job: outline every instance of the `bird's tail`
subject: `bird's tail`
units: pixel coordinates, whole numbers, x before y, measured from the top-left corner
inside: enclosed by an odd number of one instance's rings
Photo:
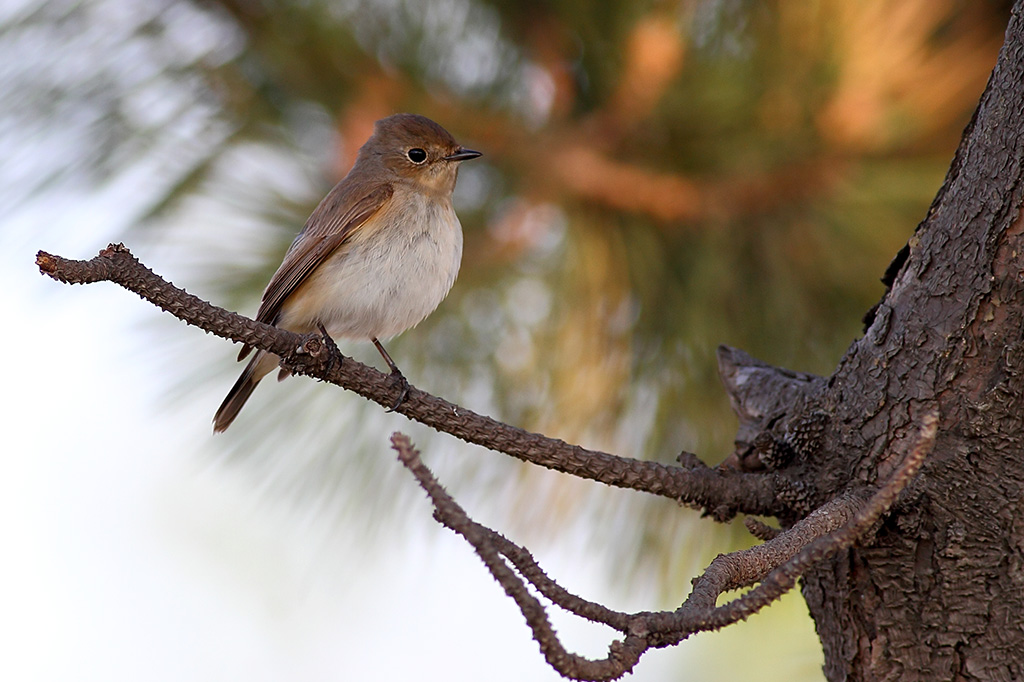
[[[256,387],[260,380],[276,366],[278,362],[277,357],[259,350],[256,355],[252,358],[221,404],[216,413],[213,422],[215,432],[224,432],[234,420]]]

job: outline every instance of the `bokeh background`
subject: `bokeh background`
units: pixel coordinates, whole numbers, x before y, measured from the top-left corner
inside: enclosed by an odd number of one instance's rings
[[[285,249],[319,199],[344,175],[376,119],[402,110],[426,114],[485,157],[463,166],[455,199],[467,238],[462,270],[452,294],[427,321],[388,345],[413,384],[483,413],[566,440],[635,457],[670,461],[684,448],[715,464],[729,452],[735,424],[717,380],[713,349],[724,342],[775,364],[827,375],[860,330],[860,317],[883,293],[878,278],[928,208],[997,56],[1010,2],[953,0],[669,1],[599,0],[3,0],[0,4],[0,300],[5,311],[2,522],[7,549],[0,582],[5,645],[0,674],[9,680],[553,679],[518,613],[466,546],[433,525],[423,496],[387,448],[392,430],[409,432],[441,479],[474,516],[527,545],[567,588],[622,609],[673,608],[686,596],[690,579],[717,554],[751,544],[739,523],[719,527],[672,503],[572,480],[442,437],[343,392],[300,379],[264,383],[226,435],[210,436],[210,418],[237,373],[235,347],[186,327],[110,284],[71,289],[40,277],[32,264],[37,249],[85,259],[111,241],[123,241],[151,268],[210,301],[251,315]],[[645,657],[633,680],[820,680],[821,652],[799,594],[746,622]],[[573,650],[602,656],[610,633],[559,617],[555,622]],[[343,351],[379,365],[372,345],[344,344]]]

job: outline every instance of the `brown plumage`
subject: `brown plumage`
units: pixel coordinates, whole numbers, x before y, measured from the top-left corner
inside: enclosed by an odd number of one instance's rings
[[[377,121],[373,135],[361,149],[353,168],[318,205],[289,249],[265,291],[256,319],[262,322],[300,333],[315,331],[321,323],[332,337],[374,340],[395,373],[397,369],[377,340],[401,333],[431,313],[448,292],[458,272],[462,248],[461,227],[450,202],[459,162],[481,156],[460,146],[444,128],[421,115],[399,114]],[[214,431],[223,431],[231,424],[261,378],[278,366],[278,357],[258,350],[219,408],[214,419]],[[239,352],[239,361],[253,350],[247,345]]]

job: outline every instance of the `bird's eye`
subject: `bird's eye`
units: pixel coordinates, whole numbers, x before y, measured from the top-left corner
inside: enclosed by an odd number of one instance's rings
[[[420,148],[413,148],[407,151],[408,158],[414,163],[419,164],[424,162],[427,158],[427,154],[424,149]]]

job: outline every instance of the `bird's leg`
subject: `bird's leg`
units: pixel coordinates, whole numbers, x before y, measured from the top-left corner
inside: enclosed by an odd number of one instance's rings
[[[393,405],[386,410],[393,413],[405,400],[409,390],[409,383],[392,359],[386,350],[376,337],[371,340],[386,362],[390,369],[392,381],[400,386],[401,390],[397,399]]]
[[[328,352],[327,361],[326,373],[331,373],[336,361],[339,365],[344,361],[344,357],[337,345],[326,329],[322,322],[317,321],[317,326],[323,338],[323,342]]]

